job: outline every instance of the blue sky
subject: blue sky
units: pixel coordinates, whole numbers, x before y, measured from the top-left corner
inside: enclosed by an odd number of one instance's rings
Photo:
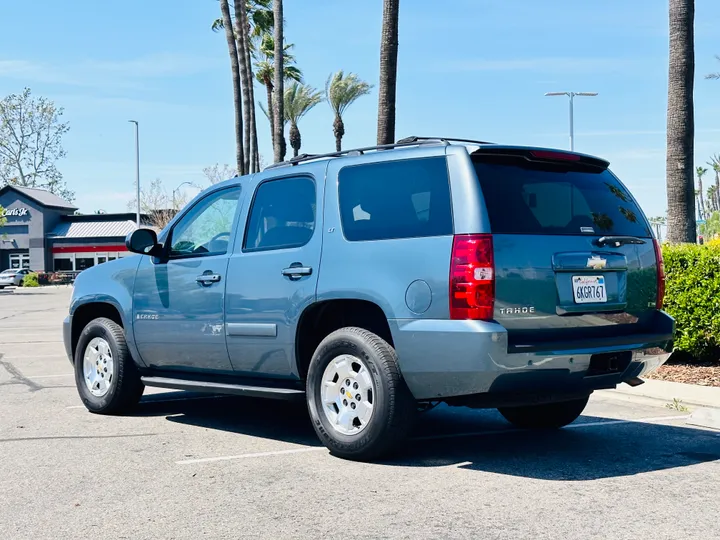
[[[578,98],[575,111],[576,149],[608,158],[614,171],[628,184],[650,216],[665,212],[665,139],[667,63],[667,2],[663,0],[606,0],[602,2],[513,0],[455,0],[445,3],[426,0],[403,0],[401,7],[397,138],[413,134],[451,136],[564,148],[568,146],[567,100],[543,97],[544,91],[599,91],[597,98]],[[169,191],[185,180],[203,184],[202,168],[215,163],[232,163],[234,154],[232,95],[228,55],[224,35],[211,32],[210,22],[220,14],[217,0],[126,0],[118,2],[35,0],[34,11],[43,17],[31,17],[23,1],[3,6],[3,30],[0,34],[0,95],[21,91],[24,85],[62,105],[72,128],[64,141],[68,156],[58,164],[82,211],[124,211],[132,197],[134,178],[134,139],[130,118],[141,122],[141,178],[144,183],[160,177]],[[287,40],[295,44],[295,55],[308,83],[321,89],[330,73],[341,68],[377,85],[381,0],[285,0]],[[696,163],[703,164],[712,153],[720,153],[720,82],[706,81],[702,75],[720,68],[713,55],[720,54],[720,4],[715,0],[696,0]],[[346,147],[372,144],[376,136],[377,89],[346,112]],[[322,102],[300,122],[305,152],[334,150],[331,109]],[[258,110],[261,152],[269,163],[272,156],[267,121]],[[256,97],[264,98],[263,88],[256,88]]]

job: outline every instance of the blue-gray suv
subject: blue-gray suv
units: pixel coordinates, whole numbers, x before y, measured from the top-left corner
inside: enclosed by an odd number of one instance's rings
[[[384,456],[405,438],[417,412],[438,403],[479,408],[497,408],[508,421],[522,428],[547,429],[565,426],[580,416],[593,390],[641,384],[640,376],[667,361],[675,323],[662,309],[664,278],[661,252],[646,218],[628,189],[609,171],[607,161],[582,154],[453,139],[412,137],[391,145],[294,158],[258,173],[213,185],[195,198],[160,234],[141,228],[127,236],[127,248],[141,256],[124,258],[86,270],[78,276],[63,333],[67,352],[74,365],[78,391],[86,408],[95,413],[118,414],[132,409],[148,386],[306,401],[317,435],[336,456],[366,460]]]

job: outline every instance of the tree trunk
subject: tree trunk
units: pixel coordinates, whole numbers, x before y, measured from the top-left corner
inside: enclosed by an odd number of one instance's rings
[[[271,139],[273,146],[273,150],[275,147],[275,129],[274,118],[273,87],[272,82],[269,78],[265,81],[265,85],[267,94],[267,107],[268,117],[270,125],[270,129]]]
[[[233,94],[233,98],[235,114],[236,157],[238,175],[245,175],[244,162],[243,121],[241,80],[237,49],[229,7],[228,0],[220,0],[220,4],[223,21],[230,58],[232,74]]]
[[[293,149],[293,157],[297,157],[299,155],[299,151],[301,147],[301,135],[298,127],[295,122],[291,122],[290,128],[289,135],[290,144]]]
[[[277,97],[274,101],[274,158],[275,162],[283,161],[285,156],[284,141],[284,50],[283,23],[284,25],[283,9],[283,4],[282,0],[273,0],[274,28],[274,92]]]
[[[237,0],[234,2],[235,10],[235,31],[239,62],[243,104],[244,136],[244,146],[245,150],[244,161],[245,172],[249,173],[254,162],[254,158],[251,138],[252,126],[251,110],[254,108],[254,104],[250,97],[250,87],[252,84],[252,80],[248,78],[248,65],[250,60],[247,54],[246,43],[248,39],[247,32],[247,27],[244,21],[246,18],[246,5],[244,0]]]
[[[706,214],[704,200],[704,194],[703,189],[702,176],[698,175],[699,198],[699,207],[700,219],[706,219]]]
[[[396,96],[397,73],[398,41],[399,0],[383,0],[383,16],[380,61],[380,75],[378,111],[377,145],[392,144],[395,140]]]
[[[668,241],[675,243],[685,242],[696,243],[696,229],[694,195],[694,114],[693,106],[694,60],[694,0],[670,0],[669,25],[669,75],[667,125],[667,159],[666,164],[668,211]]]
[[[249,83],[248,87],[250,108],[250,119],[251,125],[247,128],[250,134],[251,151],[252,155],[250,172],[258,172],[260,167],[260,161],[257,134],[257,127],[256,110],[254,90],[254,77],[251,60],[250,39],[251,26],[248,20],[247,6],[243,3],[243,8],[241,11],[243,29],[245,29],[244,38],[244,46],[246,62],[247,79]]]
[[[715,195],[715,207],[716,211],[720,210],[720,170],[716,171],[715,172],[715,188],[716,186]]]
[[[342,150],[342,139],[345,133],[344,124],[341,115],[336,115],[333,125],[333,129],[336,140],[336,151],[339,152]]]

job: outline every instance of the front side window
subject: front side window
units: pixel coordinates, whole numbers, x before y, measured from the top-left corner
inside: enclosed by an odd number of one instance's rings
[[[339,174],[339,199],[341,218],[344,235],[350,241],[362,241],[450,235],[453,230],[449,181],[445,157],[426,158],[376,163],[343,168]]]
[[[307,244],[313,235],[316,212],[316,193],[314,181],[308,177],[293,177],[264,182],[258,186],[250,214],[244,245],[245,251],[295,248]]]
[[[219,255],[227,253],[233,225],[238,206],[240,194],[240,187],[215,192],[198,203],[184,216],[180,219],[173,229],[170,236],[170,257],[184,257],[214,255]]]

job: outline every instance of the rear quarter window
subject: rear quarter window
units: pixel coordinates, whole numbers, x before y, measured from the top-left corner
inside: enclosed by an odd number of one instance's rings
[[[531,163],[521,159],[485,159],[475,162],[475,169],[483,191],[492,231],[498,234],[578,235],[618,235],[650,238],[652,234],[643,213],[625,187],[607,170],[585,168],[577,169],[563,165]]]
[[[343,232],[348,241],[364,241],[403,238],[452,235],[452,215],[449,182],[445,157],[427,158],[375,163],[342,168],[339,174],[339,203]]]

